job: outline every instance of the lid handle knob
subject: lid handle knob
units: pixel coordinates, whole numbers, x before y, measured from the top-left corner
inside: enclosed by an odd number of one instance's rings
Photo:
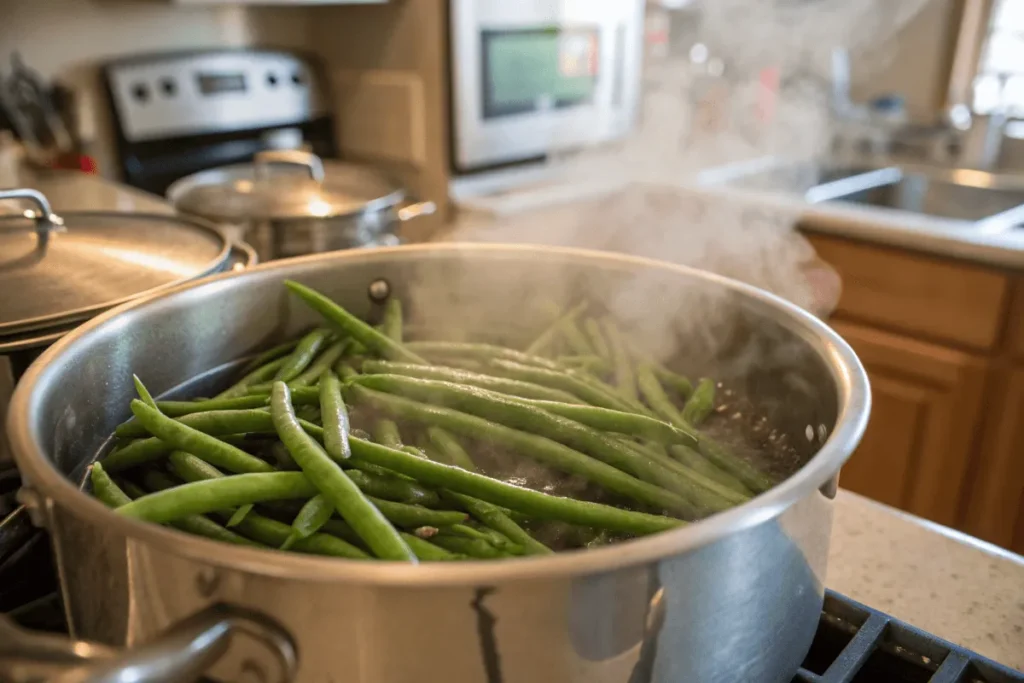
[[[34,220],[40,248],[45,248],[51,233],[64,230],[64,221],[60,216],[54,213],[48,200],[41,192],[31,189],[24,188],[9,190],[0,190],[0,201],[7,200],[28,200],[36,205],[39,211],[25,211],[25,217]]]
[[[269,178],[269,167],[273,164],[286,164],[302,166],[308,169],[311,178],[318,183],[322,183],[325,175],[322,161],[317,155],[301,150],[266,150],[257,153],[254,157],[254,165],[257,178]]]

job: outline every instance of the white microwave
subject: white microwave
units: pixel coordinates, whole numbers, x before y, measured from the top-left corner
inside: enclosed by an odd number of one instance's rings
[[[516,162],[540,159],[553,152],[591,146],[621,137],[633,127],[638,107],[643,48],[644,0],[450,0],[450,52],[452,112],[452,159],[455,172],[464,173]]]

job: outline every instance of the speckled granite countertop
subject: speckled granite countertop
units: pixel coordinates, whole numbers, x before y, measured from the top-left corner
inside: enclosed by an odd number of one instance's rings
[[[1024,558],[951,530],[930,523],[869,500],[851,492],[841,491],[837,501],[827,580],[828,588],[1003,664],[1024,671]]]

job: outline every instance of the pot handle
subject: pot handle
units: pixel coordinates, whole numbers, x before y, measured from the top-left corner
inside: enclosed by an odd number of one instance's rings
[[[324,181],[325,174],[322,161],[316,154],[296,149],[291,150],[285,149],[278,150],[265,150],[254,154],[254,173],[258,178],[269,178],[269,166],[273,164],[288,164],[302,166],[308,169],[310,176],[315,182],[320,183]]]
[[[28,200],[36,205],[39,211],[33,212],[26,211],[25,216],[34,220],[36,233],[38,238],[38,248],[44,249],[52,232],[65,230],[63,218],[53,213],[49,200],[42,193],[33,189],[23,188],[10,190],[0,190],[0,201],[9,200]]]
[[[8,618],[0,614],[0,680],[16,683],[40,682],[59,683],[118,683],[129,680],[150,683],[183,683],[196,680],[227,651],[232,634],[244,633],[263,643],[277,658],[281,671],[279,680],[285,683],[294,680],[297,667],[297,657],[294,643],[281,626],[262,615],[242,608],[225,605],[213,605],[179,622],[148,643],[122,650],[98,644],[68,639],[58,635],[31,632],[21,628]]]
[[[429,201],[417,201],[403,206],[397,210],[397,216],[400,221],[404,222],[422,216],[431,215],[435,213],[437,208],[435,202]]]

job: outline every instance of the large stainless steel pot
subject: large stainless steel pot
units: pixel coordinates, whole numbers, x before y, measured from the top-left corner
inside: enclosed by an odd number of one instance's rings
[[[168,663],[167,652],[188,641],[205,662],[224,648],[219,637],[232,629],[219,620],[228,612],[264,636],[260,642],[237,637],[212,673],[223,681],[271,680],[289,659],[289,638],[298,649],[297,681],[353,683],[434,682],[767,682],[788,682],[807,651],[819,620],[838,471],[862,436],[869,408],[868,380],[854,353],[835,333],[808,314],[763,291],[706,273],[642,259],[575,250],[481,245],[434,245],[337,253],[274,263],[189,286],[106,314],[62,338],[32,365],[16,391],[8,422],[14,452],[26,480],[23,496],[52,537],[73,636],[116,646],[151,644],[141,655],[150,671]],[[595,550],[497,562],[415,566],[335,560],[223,545],[117,516],[79,489],[89,462],[115,425],[126,418],[134,371],[144,370],[149,386],[162,392],[313,323],[314,316],[280,287],[283,278],[293,278],[325,291],[359,315],[369,311],[368,287],[383,277],[422,322],[479,330],[501,330],[524,338],[536,329],[514,323],[530,319],[541,300],[568,299],[581,289],[637,321],[636,334],[684,337],[670,342],[714,372],[741,384],[779,429],[817,453],[797,473],[769,492],[738,508],[675,531]],[[188,618],[168,639],[160,633]]]
[[[399,243],[397,229],[400,223],[435,212],[434,203],[409,200],[401,186],[369,167],[337,161],[324,161],[315,155],[301,150],[268,150],[257,154],[252,162],[209,169],[180,179],[167,188],[167,198],[181,212],[206,218],[237,232],[255,247],[262,261],[357,247],[392,246]]]

